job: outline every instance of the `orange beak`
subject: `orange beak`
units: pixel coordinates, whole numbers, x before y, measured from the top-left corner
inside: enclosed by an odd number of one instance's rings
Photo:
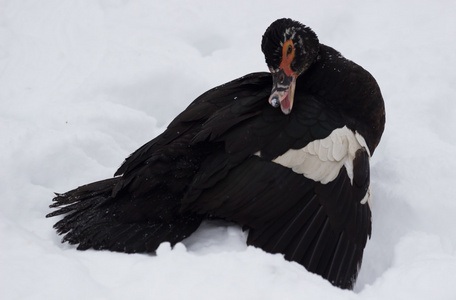
[[[269,98],[269,102],[273,107],[277,107],[280,105],[282,112],[287,115],[291,112],[293,105],[296,82],[297,75],[291,68],[291,64],[293,61],[295,54],[295,50],[294,45],[292,40],[288,40],[283,44],[282,53],[282,58],[279,70],[275,72],[271,70],[273,78],[273,87]]]
[[[280,105],[281,109],[284,114],[289,114],[291,111],[293,106],[294,96],[296,81],[296,76],[294,75],[289,76],[285,76],[283,70],[279,70],[278,74],[273,74],[273,86],[271,94],[269,98],[269,102],[273,107],[277,107]]]

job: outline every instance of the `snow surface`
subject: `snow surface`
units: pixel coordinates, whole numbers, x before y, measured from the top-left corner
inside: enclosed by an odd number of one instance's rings
[[[152,1],[102,0],[60,1],[3,1],[0,7],[0,299],[419,299],[456,299],[456,202],[454,190],[456,183],[456,32],[456,1],[287,1]],[[52,227],[57,218],[44,219],[54,191],[63,192],[86,183],[111,176],[126,156],[165,129],[167,124],[197,96],[212,87],[251,72],[267,70],[260,48],[261,36],[272,21],[281,17],[291,17],[313,28],[322,42],[332,46],[370,71],[380,83],[387,107],[387,125],[385,134],[372,159],[373,235],[367,246],[362,269],[354,291],[343,291],[294,263],[245,245],[245,234],[236,226],[219,222],[205,223],[195,235],[171,250],[168,244],[162,244],[156,256],[140,254],[131,255],[91,250],[83,252],[61,242]]]

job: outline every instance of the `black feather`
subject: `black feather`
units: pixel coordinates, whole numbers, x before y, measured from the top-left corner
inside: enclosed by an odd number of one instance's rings
[[[297,78],[293,109],[288,116],[268,104],[272,82],[270,73],[253,73],[210,90],[199,97],[171,122],[166,131],[141,147],[127,158],[112,178],[85,185],[63,194],[57,194],[51,207],[57,209],[47,217],[64,215],[54,226],[65,242],[78,245],[79,250],[91,248],[131,253],[138,252],[154,252],[161,242],[167,241],[174,245],[193,233],[205,218],[219,218],[238,223],[249,231],[247,243],[273,253],[282,253],[286,259],[296,261],[312,272],[319,274],[337,286],[351,289],[357,276],[366,242],[371,233],[371,214],[369,206],[361,203],[369,189],[369,153],[373,154],[383,132],[385,117],[383,101],[380,90],[372,76],[361,67],[343,57],[334,49],[318,43],[317,37],[308,27],[288,19],[281,19],[271,25],[263,36],[262,48],[269,66],[275,68],[280,66],[281,42],[290,37],[299,50],[291,66],[301,75]],[[343,166],[334,180],[324,184],[296,173],[290,168],[278,164],[273,161],[291,149],[301,149],[313,141],[328,137],[334,130],[345,126],[365,138],[368,149],[359,149],[353,162],[353,179]]]

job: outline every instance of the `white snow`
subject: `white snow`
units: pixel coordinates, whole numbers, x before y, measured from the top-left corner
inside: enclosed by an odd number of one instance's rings
[[[0,299],[421,299],[456,299],[456,95],[456,22],[454,1],[396,0],[376,1],[223,1],[130,1],[120,0],[42,1],[2,0],[0,7]],[[294,263],[245,245],[245,234],[236,226],[220,222],[206,223],[195,235],[173,249],[163,243],[156,255],[133,255],[90,250],[83,252],[61,242],[52,227],[57,218],[45,219],[53,192],[64,192],[79,185],[111,176],[126,156],[165,129],[167,124],[196,97],[210,88],[251,72],[267,70],[260,48],[262,34],[273,20],[288,16],[310,26],[318,35],[322,43],[332,46],[371,72],[380,84],[387,107],[387,127],[382,140],[372,159],[373,235],[367,246],[361,272],[354,291],[342,291]]]

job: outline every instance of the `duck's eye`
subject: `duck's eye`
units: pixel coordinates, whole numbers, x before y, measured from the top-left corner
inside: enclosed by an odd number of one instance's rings
[[[285,78],[284,74],[283,73],[279,75],[279,82],[282,83],[284,82]]]
[[[288,45],[287,50],[287,55],[291,54],[292,50],[292,46],[290,45]]]

